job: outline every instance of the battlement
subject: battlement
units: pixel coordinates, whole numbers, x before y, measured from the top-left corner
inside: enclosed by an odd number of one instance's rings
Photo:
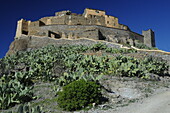
[[[86,8],[83,14],[79,14],[73,13],[69,10],[57,12],[56,11],[55,16],[45,17],[33,22],[22,19],[18,21],[16,33],[16,37],[20,37],[22,34],[32,36],[30,35],[39,36],[46,36],[54,38],[69,38],[73,39],[78,38],[86,38],[99,39],[106,40],[114,42],[118,42],[129,43],[132,45],[134,45],[136,41],[137,40],[142,43],[146,42],[149,46],[153,46],[155,42],[154,43],[153,33],[145,33],[142,35],[132,32],[131,31],[128,26],[119,23],[118,18],[113,16],[108,15],[107,16],[105,11],[103,10],[98,10],[94,9]],[[100,27],[95,27],[98,26]],[[104,29],[107,28],[109,29]]]

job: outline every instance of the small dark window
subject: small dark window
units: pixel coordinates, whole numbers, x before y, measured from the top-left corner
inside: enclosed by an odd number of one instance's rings
[[[107,24],[109,24],[109,21],[107,21]]]
[[[98,9],[97,11],[96,9],[96,13],[99,13]]]
[[[22,34],[28,35],[28,31],[24,31],[23,29]]]
[[[56,32],[49,31],[48,34],[49,37],[53,38],[57,38],[57,39],[61,38],[60,34],[54,33]]]
[[[66,15],[71,15],[71,14],[70,10],[69,12],[66,12]]]

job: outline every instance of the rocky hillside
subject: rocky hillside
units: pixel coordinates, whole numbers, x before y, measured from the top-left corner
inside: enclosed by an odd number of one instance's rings
[[[73,111],[86,112],[92,113],[93,112],[102,112],[107,109],[115,110],[120,107],[127,106],[128,104],[149,96],[156,89],[169,87],[169,83],[170,79],[169,70],[170,55],[160,52],[144,51],[140,51],[130,48],[122,48],[122,45],[101,41],[87,40],[89,39],[70,40],[64,39],[56,40],[45,37],[22,36],[14,41],[11,45],[6,57],[0,59],[0,80],[1,84],[0,86],[1,92],[0,97],[0,106],[1,112],[15,112],[19,113],[24,110],[30,113],[38,112],[39,113],[43,112],[48,113],[57,113]]]
[[[9,55],[17,52],[18,51],[23,51],[35,49],[43,47],[49,45],[49,44],[54,45],[90,45],[94,44],[98,42],[97,40],[87,39],[88,38],[72,39],[73,40],[69,39],[56,39],[48,37],[44,37],[32,36],[22,35],[21,37],[15,38],[15,40],[11,43],[8,53],[7,51],[7,55]],[[114,44],[110,43],[110,45],[109,42],[104,42],[106,43],[111,46],[115,48],[120,48],[120,44]]]

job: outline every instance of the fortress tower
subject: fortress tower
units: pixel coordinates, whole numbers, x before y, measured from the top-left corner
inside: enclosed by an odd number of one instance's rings
[[[28,26],[30,25],[31,21],[27,21],[23,19],[22,19],[20,20],[19,20],[17,24],[16,37],[21,36],[23,34],[29,35],[28,34]]]
[[[146,31],[142,31],[142,35],[144,36],[144,44],[148,46],[149,47],[155,47],[156,46],[155,43],[155,37],[154,32],[150,29]]]

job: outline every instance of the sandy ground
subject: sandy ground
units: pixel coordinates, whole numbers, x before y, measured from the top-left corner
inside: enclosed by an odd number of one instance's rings
[[[170,90],[166,91],[165,91],[154,95],[150,97],[146,98],[140,102],[136,103],[134,103],[126,107],[124,107],[117,111],[111,112],[114,113],[170,113]]]

